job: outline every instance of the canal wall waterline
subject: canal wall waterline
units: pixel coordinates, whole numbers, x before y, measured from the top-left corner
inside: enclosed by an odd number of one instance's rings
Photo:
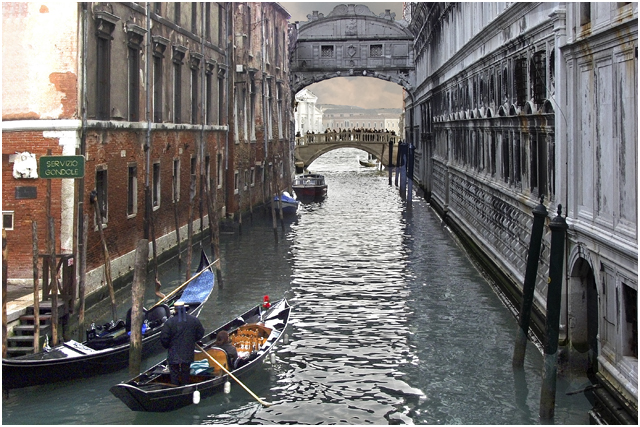
[[[523,297],[522,290],[522,285],[517,283],[513,280],[512,276],[506,273],[471,235],[456,221],[448,213],[448,209],[441,205],[435,197],[431,197],[431,193],[424,191],[425,199],[434,211],[451,230],[454,234],[456,238],[481,269],[491,278],[499,289],[509,301],[515,311],[513,315],[519,315],[519,312]],[[545,316],[544,311],[535,303],[532,308],[530,329],[529,333],[534,335],[538,341],[542,341],[544,336]],[[423,187],[416,181],[416,185],[423,191]]]

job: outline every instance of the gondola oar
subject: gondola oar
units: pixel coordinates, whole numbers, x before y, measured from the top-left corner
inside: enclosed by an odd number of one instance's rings
[[[214,362],[218,366],[227,374],[237,382],[241,386],[253,397],[262,405],[267,408],[272,405],[262,400],[237,378],[230,372],[221,364],[202,348],[200,345],[196,344],[196,346],[200,351],[204,353],[209,360]]]
[[[210,267],[214,264],[219,261],[219,258],[218,258],[200,271],[173,291],[160,300],[150,308],[153,308],[163,303],[179,291],[205,271],[209,270]]]

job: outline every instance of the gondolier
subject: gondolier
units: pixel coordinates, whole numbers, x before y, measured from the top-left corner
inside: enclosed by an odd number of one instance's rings
[[[204,329],[199,319],[187,313],[185,303],[179,300],[174,305],[176,311],[175,315],[165,322],[162,329],[160,339],[163,346],[168,349],[168,356],[167,360],[170,370],[171,383],[177,385],[187,384],[189,381],[190,365],[194,360],[195,343],[204,336]]]

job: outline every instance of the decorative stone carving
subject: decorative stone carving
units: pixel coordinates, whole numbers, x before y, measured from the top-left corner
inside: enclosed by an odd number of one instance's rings
[[[304,88],[307,82],[317,82],[339,75],[366,75],[394,82],[409,90],[415,87],[415,66],[412,53],[414,38],[406,23],[395,22],[395,15],[388,10],[379,15],[374,14],[366,5],[343,4],[337,6],[326,17],[316,11],[307,16],[308,22],[296,24],[295,31],[289,31],[291,46],[290,64],[292,89],[295,93]],[[326,73],[329,68],[342,74]],[[370,42],[376,40],[375,46]]]

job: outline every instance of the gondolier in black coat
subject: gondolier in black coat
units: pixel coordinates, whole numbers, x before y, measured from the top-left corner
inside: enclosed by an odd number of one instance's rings
[[[164,323],[161,333],[160,339],[163,347],[168,349],[168,355],[167,362],[170,369],[171,383],[177,385],[187,384],[189,381],[190,365],[194,360],[194,355],[195,345],[204,335],[204,329],[198,318],[186,312],[186,305],[179,301],[174,304],[176,314]]]

